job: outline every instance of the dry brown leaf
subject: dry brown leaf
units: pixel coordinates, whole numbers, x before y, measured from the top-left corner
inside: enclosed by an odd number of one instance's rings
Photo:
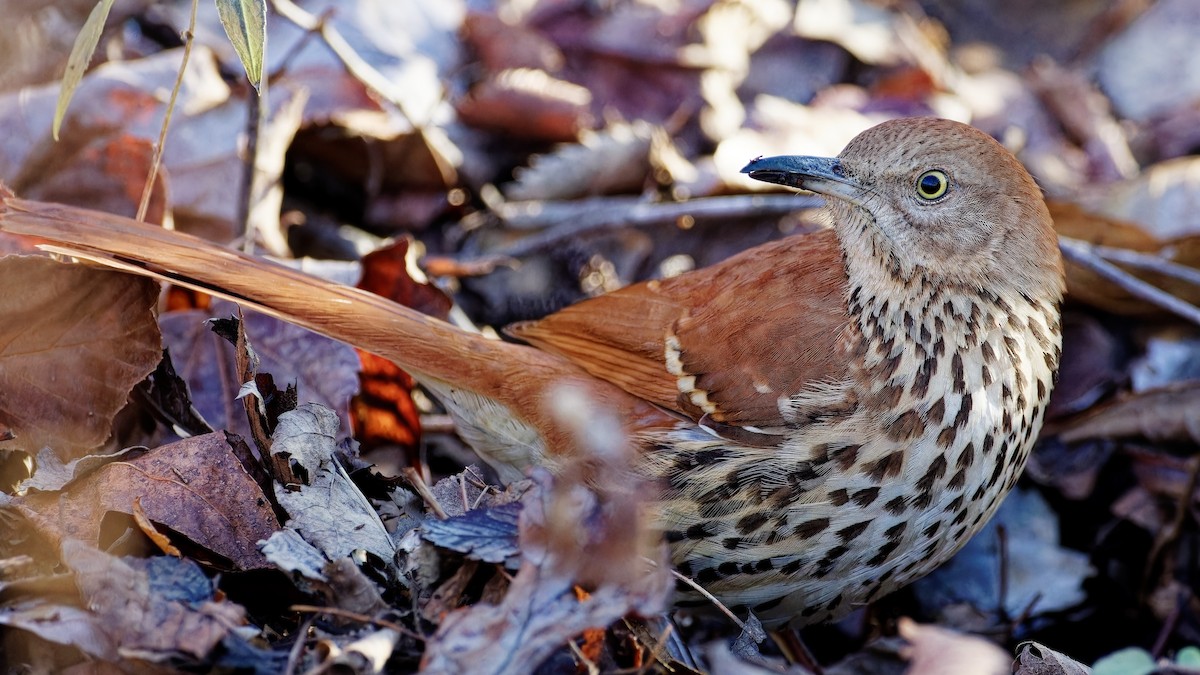
[[[1174,441],[1200,443],[1200,416],[1196,415],[1200,407],[1200,382],[1193,381],[1127,396],[1096,406],[1064,427],[1060,434],[1061,441],[1071,443],[1092,439],[1144,438],[1155,442]]]
[[[149,519],[187,537],[192,542],[222,557],[222,565],[241,570],[267,568],[271,566],[257,549],[257,542],[268,537],[280,527],[263,493],[235,457],[223,433],[213,433],[162,446],[128,461],[112,462],[66,485],[61,491],[33,493],[12,499],[11,505],[30,520],[47,539],[60,543],[73,538],[93,546],[100,545],[101,525],[109,511],[133,515],[135,500],[140,500]]]
[[[32,454],[49,445],[63,461],[79,458],[100,446],[110,435],[113,417],[124,405],[131,388],[153,371],[161,356],[162,343],[152,310],[159,294],[157,283],[127,275],[61,263],[42,257],[0,257],[0,288],[8,289],[0,298],[0,423],[10,427],[17,438],[3,445],[23,449]]]
[[[554,142],[568,142],[576,139],[580,131],[593,125],[590,111],[591,95],[587,89],[552,77],[543,71],[527,69],[514,69],[500,72],[474,87],[468,95],[456,103],[457,113],[463,122],[476,128],[520,139]]]

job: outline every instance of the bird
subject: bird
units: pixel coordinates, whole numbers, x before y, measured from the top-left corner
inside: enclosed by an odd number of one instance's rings
[[[736,611],[753,612],[766,626],[799,626],[836,619],[928,573],[954,554],[986,523],[1018,479],[1041,427],[1061,356],[1062,263],[1050,215],[1037,183],[1014,156],[992,137],[966,124],[937,118],[901,118],[874,125],[851,140],[837,157],[779,156],[754,159],[743,169],[751,178],[824,195],[823,229],[762,244],[709,267],[630,285],[506,329],[514,341],[488,339],[366,293],[188,236],[108,214],[39,208],[10,196],[0,213],[0,230],[41,238],[47,249],[214,293],[390,359],[407,370],[447,407],[464,438],[508,482],[536,467],[559,470],[579,445],[555,415],[554,399],[567,387],[614,420],[633,449],[635,470],[654,491],[648,516],[668,543],[674,568]],[[682,590],[675,603],[688,608],[708,601]]]

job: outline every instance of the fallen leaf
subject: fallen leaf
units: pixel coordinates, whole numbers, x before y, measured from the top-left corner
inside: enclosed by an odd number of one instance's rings
[[[650,168],[649,157],[655,128],[645,122],[632,124],[616,123],[596,132],[582,131],[578,143],[563,145],[550,154],[533,156],[528,167],[518,169],[514,172],[515,180],[504,188],[507,198],[514,201],[575,199],[588,196],[638,192],[646,182]]]
[[[1144,438],[1157,442],[1169,441],[1200,442],[1200,418],[1195,413],[1200,405],[1200,383],[1191,381],[1139,393],[1127,395],[1094,407],[1062,428],[1059,435],[1064,442],[1073,443],[1088,439]]]
[[[995,644],[982,638],[968,635],[930,624],[919,624],[909,618],[901,618],[898,624],[899,634],[910,644],[901,653],[912,662],[907,672],[911,675],[1006,675],[1011,672],[1011,658]]]
[[[267,499],[232,452],[224,434],[216,433],[183,440],[151,450],[140,456],[108,463],[64,486],[60,491],[35,493],[13,498],[10,505],[35,524],[43,536],[60,544],[73,538],[94,546],[101,545],[101,525],[109,511],[133,515],[135,500],[139,499],[149,520],[163,525],[223,558],[219,566],[242,570],[261,569],[270,566],[257,549],[257,542],[270,536],[279,527]]]
[[[2,294],[0,303],[0,423],[10,427],[16,438],[3,445],[33,453],[50,446],[64,462],[78,458],[101,446],[110,434],[114,416],[125,404],[131,388],[153,371],[161,356],[162,343],[152,311],[158,295],[157,283],[127,275],[60,263],[44,257],[0,257],[0,287],[22,291]]]
[[[327,559],[336,560],[363,549],[389,564],[395,554],[395,545],[372,505],[354,484],[336,458],[335,451],[339,425],[337,416],[331,410],[315,404],[308,403],[280,416],[271,447],[271,453],[287,462],[303,484],[292,486],[275,484],[277,502],[290,515],[285,527],[295,530],[308,542],[320,550]]]
[[[1058,652],[1036,642],[1026,642],[1019,646],[1015,667],[1013,671],[1013,675],[1091,675],[1091,669],[1084,665]]]

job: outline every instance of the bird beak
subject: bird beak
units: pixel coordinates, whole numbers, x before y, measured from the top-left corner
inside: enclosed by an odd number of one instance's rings
[[[846,177],[840,159],[804,156],[778,156],[754,159],[740,171],[754,179],[810,191],[851,201],[858,202],[863,190],[862,186]]]

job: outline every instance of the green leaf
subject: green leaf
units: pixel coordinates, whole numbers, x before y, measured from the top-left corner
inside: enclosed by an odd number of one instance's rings
[[[53,119],[52,132],[54,140],[58,141],[61,124],[71,100],[96,49],[106,21],[115,0],[100,0],[93,9],[77,36],[66,66]]]
[[[1193,646],[1188,646],[1179,651],[1176,655],[1175,660],[1177,665],[1195,669],[1200,667],[1200,648]]]
[[[265,24],[266,18],[266,7],[263,0],[215,0],[220,19],[229,38],[242,63],[250,83],[258,90],[261,81],[265,54],[266,38]]]
[[[1130,647],[1117,651],[1102,658],[1095,663],[1092,670],[1093,675],[1146,675],[1155,670],[1155,663],[1149,653],[1142,649],[1134,647]]]

